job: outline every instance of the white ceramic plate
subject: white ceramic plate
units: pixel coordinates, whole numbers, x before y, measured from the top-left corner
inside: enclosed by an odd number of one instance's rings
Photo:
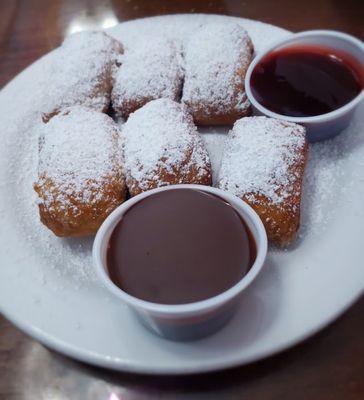
[[[318,331],[343,312],[360,296],[364,287],[364,270],[362,261],[364,214],[363,200],[364,190],[364,136],[363,107],[358,111],[356,119],[346,131],[333,141],[312,146],[304,190],[301,234],[295,245],[287,251],[270,250],[265,270],[247,294],[238,313],[224,329],[209,338],[189,343],[175,343],[159,338],[142,328],[126,307],[106,292],[95,279],[90,254],[92,239],[78,240],[58,239],[39,223],[32,186],[36,168],[37,134],[33,127],[39,119],[39,111],[53,93],[48,93],[46,67],[52,52],[34,64],[12,81],[0,94],[0,266],[0,306],[3,314],[30,335],[50,347],[77,359],[96,365],[132,372],[178,374],[208,371],[245,364],[273,354],[295,344]],[[184,38],[193,32],[198,24],[230,17],[198,15],[159,17],[120,24],[110,32],[128,45],[154,34],[163,34]],[[234,19],[248,30],[258,51],[273,40],[290,33],[279,28],[253,21]],[[203,133],[210,151],[215,171],[218,167],[221,147],[226,129],[205,129]]]

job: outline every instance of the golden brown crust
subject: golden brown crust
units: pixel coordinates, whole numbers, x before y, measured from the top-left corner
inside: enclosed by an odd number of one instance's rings
[[[257,213],[265,226],[268,238],[272,242],[279,246],[285,246],[293,240],[300,225],[300,208],[303,178],[308,155],[308,145],[305,128],[297,124],[266,117],[250,117],[238,120],[230,132],[226,141],[219,174],[218,184],[220,188],[231,192],[250,205]]]
[[[39,212],[41,221],[58,236],[82,236],[94,234],[107,216],[126,199],[126,189],[125,178],[122,172],[120,152],[118,143],[119,135],[116,125],[111,118],[104,114],[79,106],[63,109],[47,123],[40,126],[40,135],[38,179],[34,186],[39,198]]]
[[[250,193],[241,198],[250,205],[257,213],[261,219],[266,229],[268,240],[280,247],[288,246],[295,238],[300,225],[300,215],[302,188],[304,173],[308,156],[308,144],[306,139],[305,144],[299,155],[298,160],[290,169],[290,172],[296,176],[297,178],[292,186],[291,194],[279,205],[275,204],[264,196]],[[253,195],[254,201],[249,200]]]
[[[203,102],[195,102],[186,100],[185,103],[192,114],[195,124],[204,126],[209,125],[231,125],[240,118],[250,116],[252,112],[251,106],[245,93],[244,84],[246,72],[250,64],[246,62],[246,54],[242,54],[240,59],[241,67],[237,69],[233,87],[234,94],[229,107],[222,109],[216,105],[212,106]],[[249,42],[249,57],[250,59],[254,51],[252,42]],[[240,96],[244,96],[246,103],[244,106],[238,106],[241,101]]]
[[[126,181],[129,192],[132,197],[147,190],[150,190],[158,187],[179,184],[197,184],[211,186],[212,182],[211,164],[208,161],[203,169],[190,162],[192,152],[187,152],[185,161],[181,164],[181,168],[172,167],[172,171],[165,168],[161,168],[157,170],[155,175],[158,179],[148,179],[143,182],[143,187],[141,187],[139,182],[130,176],[127,176]],[[189,165],[187,173],[185,171],[185,167]]]
[[[193,118],[196,125],[205,126],[215,125],[218,126],[232,125],[237,119],[251,115],[252,111],[250,104],[243,110],[237,110],[232,108],[229,112],[220,113],[217,109],[211,109],[207,112],[207,107],[205,107],[201,104],[196,104],[193,108]]]
[[[197,125],[232,125],[237,119],[251,115],[251,107],[245,92],[245,75],[251,61],[254,49],[251,39],[241,27],[237,26],[217,28],[215,41],[219,41],[219,33],[221,28],[221,42],[222,47],[231,45],[231,52],[226,52],[227,58],[218,56],[219,50],[206,49],[206,40],[210,39],[215,27],[209,33],[209,27],[204,27],[191,42],[191,47],[187,46],[186,55],[186,73],[182,99],[187,106]],[[204,65],[205,59],[203,52],[207,52],[213,59],[211,65]],[[198,57],[196,50],[201,46],[201,67],[197,61]]]
[[[198,184],[211,185],[211,165],[207,151],[190,114],[186,111],[186,107],[169,99],[157,99],[149,103],[131,115],[123,127],[122,132],[126,181],[129,192],[133,196],[141,192],[162,186],[174,184]]]
[[[42,184],[36,183],[33,187],[40,197],[39,212],[41,221],[46,226],[56,235],[61,237],[76,236],[85,236],[95,234],[102,223],[111,212],[125,200],[126,196],[126,188],[124,178],[120,174],[107,178],[101,190],[95,191],[90,181],[90,188],[85,187],[85,190],[91,190],[93,193],[88,204],[79,199],[80,195],[61,193],[56,184],[50,179],[46,178],[42,180]],[[47,202],[43,201],[45,192],[47,192]],[[65,202],[70,206],[64,207]],[[49,192],[51,195],[51,200],[49,200]]]

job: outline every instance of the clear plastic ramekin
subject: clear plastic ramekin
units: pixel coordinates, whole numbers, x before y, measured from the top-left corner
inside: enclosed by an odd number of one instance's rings
[[[361,70],[364,71],[364,45],[362,41],[350,35],[341,32],[328,30],[314,30],[297,33],[289,36],[276,42],[271,46],[256,56],[248,68],[245,79],[245,89],[248,97],[256,114],[288,121],[300,124],[306,127],[308,139],[312,142],[331,138],[335,136],[348,126],[358,105],[364,98],[364,89],[354,98],[348,103],[334,111],[320,115],[309,117],[293,117],[276,113],[266,108],[256,100],[251,89],[251,76],[257,64],[270,53],[275,50],[296,45],[312,45],[323,46],[338,50],[347,54],[356,61]]]
[[[132,198],[121,205],[108,216],[98,231],[93,246],[93,260],[99,278],[105,287],[121,302],[128,305],[136,314],[141,323],[152,331],[163,337],[174,340],[187,340],[196,339],[213,333],[223,326],[233,314],[241,297],[250,284],[256,279],[263,267],[267,252],[267,238],[265,229],[259,217],[250,206],[237,197],[219,189],[200,185],[187,185],[183,184],[162,187],[142,193]],[[227,201],[240,215],[247,225],[255,241],[257,253],[255,261],[248,273],[231,288],[220,294],[202,301],[185,304],[172,305],[152,303],[133,296],[127,293],[114,284],[109,276],[107,265],[107,249],[112,232],[127,210],[142,199],[157,193],[175,189],[192,189],[214,194]]]

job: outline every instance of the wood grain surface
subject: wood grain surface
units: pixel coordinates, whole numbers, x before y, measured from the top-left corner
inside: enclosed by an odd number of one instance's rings
[[[26,400],[103,399],[107,400],[130,399],[197,399],[302,400],[360,400],[364,398],[364,299],[361,299],[351,310],[325,330],[308,341],[278,356],[244,367],[213,374],[179,378],[151,377],[115,373],[94,368],[72,361],[48,350],[19,331],[0,316],[0,400]],[[249,1],[229,0],[196,1],[188,0],[131,0],[127,1],[107,0],[0,0],[0,88],[23,69],[41,56],[60,44],[66,35],[77,30],[109,26],[119,21],[160,14],[205,12],[239,16],[256,19],[296,31],[319,28],[342,30],[364,40],[364,0],[307,0],[303,1],[281,0],[271,1],[253,0]]]

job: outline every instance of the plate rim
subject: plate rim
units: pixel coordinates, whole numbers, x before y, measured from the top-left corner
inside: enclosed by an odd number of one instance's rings
[[[42,329],[30,324],[24,322],[13,313],[5,311],[0,304],[0,313],[15,326],[29,336],[48,348],[81,362],[103,368],[124,372],[137,374],[174,376],[179,375],[190,375],[213,372],[239,367],[267,358],[284,351],[306,340],[317,333],[330,324],[347,311],[364,293],[364,288],[355,293],[339,308],[322,318],[318,324],[288,340],[286,340],[268,350],[263,349],[242,360],[240,355],[228,358],[230,359],[223,358],[211,364],[192,364],[188,367],[170,366],[153,366],[134,361],[133,362],[110,356],[104,356],[96,352],[86,350],[59,339],[56,336],[49,334]],[[110,31],[121,24],[132,23],[136,21],[188,16],[215,16],[260,24],[280,29],[289,33],[290,31],[275,25],[256,20],[229,15],[197,13],[193,14],[181,13],[183,14],[169,14],[135,19],[121,22],[113,28],[109,28]],[[52,50],[35,61],[9,81],[1,90],[2,94],[5,88],[21,75],[29,69],[43,57],[52,52]]]
[[[242,361],[238,357],[234,357],[229,360],[222,360],[211,364],[199,365],[181,368],[168,366],[162,367],[150,367],[134,362],[133,363],[110,357],[106,357],[94,352],[84,350],[58,339],[54,335],[50,335],[40,329],[22,322],[15,317],[8,314],[0,309],[1,314],[15,326],[23,332],[46,347],[80,362],[111,370],[136,374],[173,376],[182,375],[193,375],[221,371],[245,366],[249,364],[263,360],[283,352],[305,341],[327,327],[341,316],[359,300],[364,293],[364,289],[354,295],[344,307],[334,312],[316,326],[299,335],[275,347],[268,351],[260,351]]]

